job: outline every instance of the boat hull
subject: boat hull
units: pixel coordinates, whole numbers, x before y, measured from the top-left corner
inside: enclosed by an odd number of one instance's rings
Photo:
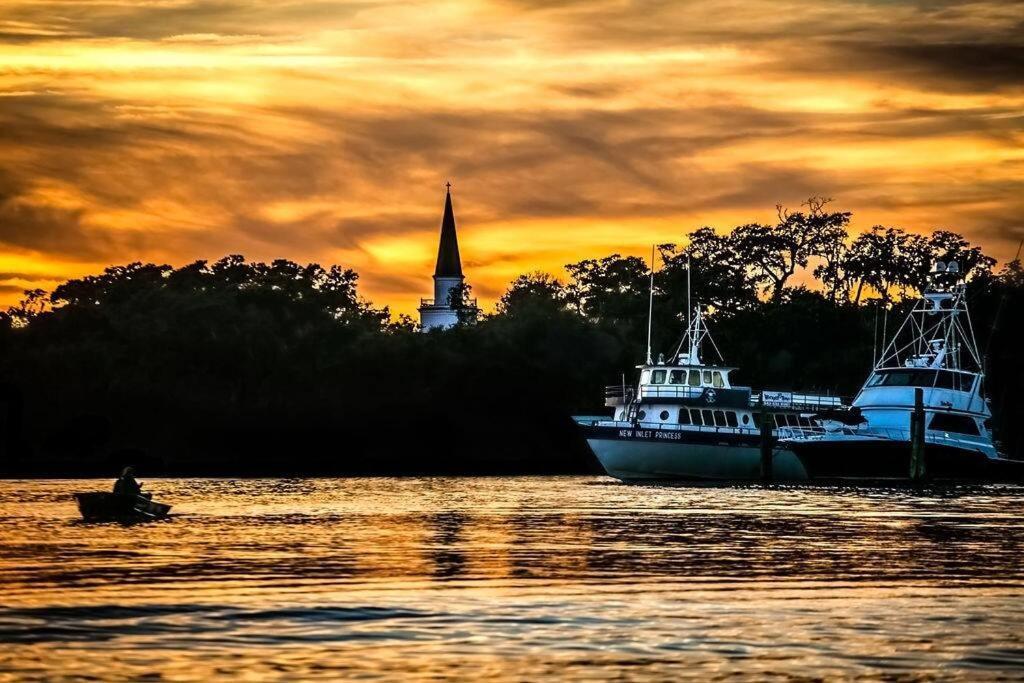
[[[817,440],[787,440],[783,445],[796,454],[812,480],[910,481],[911,446],[909,441],[890,439],[864,438],[849,438],[843,439],[828,438]],[[925,479],[987,482],[996,481],[1024,481],[1024,462],[990,457],[980,451],[946,444],[926,443],[924,449]]]
[[[158,503],[140,496],[126,495],[101,492],[74,493],[80,511],[84,520],[89,521],[111,521],[156,519],[166,517],[171,509],[170,505]]]
[[[756,435],[675,430],[622,429],[617,427],[583,426],[585,438],[601,465],[610,476],[626,481],[653,480],[708,481],[754,481],[762,479],[760,442]],[[773,450],[772,467],[772,479],[779,481],[805,481],[808,475],[802,465],[792,452],[776,446]]]
[[[762,481],[760,441],[758,435],[677,430],[630,428],[583,424],[581,428],[588,444],[602,466],[609,475],[624,481],[660,480],[698,481]],[[908,441],[863,436],[837,438],[829,436],[821,439],[797,439],[778,441],[773,447],[771,480],[781,482],[852,482],[910,483],[910,445]],[[947,444],[927,443],[925,447],[925,479],[935,481],[980,482],[1024,482],[1024,462],[991,457],[978,450]]]

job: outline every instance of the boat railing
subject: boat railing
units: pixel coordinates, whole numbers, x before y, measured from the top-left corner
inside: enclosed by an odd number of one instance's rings
[[[840,434],[849,436],[870,437],[885,440],[909,442],[910,438],[910,428],[888,427],[843,427],[837,430],[826,430],[819,428],[808,429],[801,427],[782,427],[775,430],[779,440],[819,440],[830,435]],[[981,437],[926,430],[925,437],[925,443],[950,445],[960,447],[968,446],[983,452],[983,446],[988,445]]]
[[[628,385],[609,385],[605,387],[605,407],[614,407],[631,403],[635,397],[635,387]]]
[[[631,399],[635,394],[635,386],[618,384],[616,385],[606,385],[604,394],[606,398],[624,398]]]
[[[764,396],[764,408],[769,409],[792,410],[811,410],[815,411],[841,408],[849,404],[842,397],[784,392],[763,391],[759,393],[751,393],[749,401],[751,407],[758,407],[762,396]],[[643,385],[639,391],[639,399],[673,398],[688,399],[700,399],[710,390],[734,392],[743,388],[711,387],[693,387],[686,385]],[[637,397],[637,388],[632,385],[606,385],[604,395],[607,400],[614,400],[619,404],[629,403]]]
[[[842,397],[769,391],[764,390],[759,393],[752,393],[750,399],[750,407],[760,407],[763,396],[765,409],[779,409],[817,411],[842,408],[847,404]]]
[[[776,428],[775,433],[778,439],[782,440],[797,439],[809,439],[818,438],[829,433],[836,433],[835,430],[830,431],[820,427],[794,427],[786,426]],[[846,428],[838,430],[842,433],[852,433],[852,431]]]
[[[712,387],[695,387],[680,385],[645,385],[641,387],[640,396],[643,399],[656,398],[666,398],[699,399]],[[715,387],[715,391],[725,390],[725,387]]]

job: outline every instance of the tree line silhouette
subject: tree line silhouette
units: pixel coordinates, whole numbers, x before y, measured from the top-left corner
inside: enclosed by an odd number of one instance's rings
[[[645,346],[650,268],[642,258],[614,255],[568,264],[564,281],[548,273],[523,274],[511,283],[492,313],[449,330],[420,333],[408,316],[393,316],[360,297],[354,270],[289,262],[251,263],[236,255],[182,266],[132,263],[62,284],[49,293],[37,289],[0,316],[0,471],[10,474],[106,474],[129,462],[149,473],[192,474],[534,473],[595,471],[596,465],[569,416],[603,413],[602,386],[631,380]],[[724,234],[700,227],[679,244],[659,244],[654,286],[654,348],[670,351],[683,330],[689,265],[694,301],[706,307],[717,344],[741,381],[758,386],[814,390],[851,396],[865,379],[875,352],[926,282],[933,261],[957,261],[965,273],[979,345],[985,352],[997,434],[1006,452],[1021,457],[1024,373],[1020,350],[1024,273],[1017,261],[995,270],[995,261],[955,232],[939,230],[926,237],[883,225],[851,236],[849,212],[830,211],[827,200],[812,199],[795,212],[779,209],[776,223],[741,225]]]

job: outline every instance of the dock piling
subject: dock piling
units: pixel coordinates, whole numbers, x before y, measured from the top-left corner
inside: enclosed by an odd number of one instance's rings
[[[916,482],[924,479],[926,475],[925,458],[925,415],[923,401],[923,388],[915,388],[914,408],[910,420],[910,440],[911,444],[910,475],[911,480]]]
[[[770,420],[771,416],[765,412],[764,407],[763,391],[758,400],[757,413],[759,415],[760,429],[760,472],[762,481],[768,482],[772,480],[773,476],[772,465],[773,449],[772,428]]]

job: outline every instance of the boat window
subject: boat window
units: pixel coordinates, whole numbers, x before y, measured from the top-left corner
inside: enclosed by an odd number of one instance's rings
[[[715,410],[713,414],[714,416],[715,425],[721,427],[726,426],[726,420],[724,411],[720,410]]]
[[[798,427],[800,426],[800,420],[798,415],[792,414],[788,414],[787,419],[789,426]]]
[[[743,414],[742,417],[742,421],[743,425],[748,425],[750,421],[750,416],[747,414]]]
[[[652,384],[664,384],[666,377],[666,370],[654,370],[652,377]]]
[[[703,370],[703,383],[706,385],[710,385],[712,382],[712,372],[709,370]]]
[[[640,410],[637,415],[638,420],[643,420],[646,416],[646,411],[642,410]]]
[[[753,425],[760,430],[762,418],[759,413],[754,413],[752,416]]]
[[[660,416],[659,416],[661,421],[665,421],[668,420],[669,416],[669,411],[665,410],[661,411]]]
[[[702,414],[704,425],[709,426],[713,426],[715,423],[712,410],[708,409],[702,409]]]
[[[700,410],[691,410],[690,412],[692,420],[692,424],[700,426],[703,425],[703,422]]]
[[[969,391],[973,384],[973,374],[943,370],[906,368],[902,369],[884,370],[873,374],[867,383],[868,387],[884,386],[905,387],[941,388],[963,391]]]
[[[679,424],[683,425],[687,425],[691,424],[689,409],[683,408],[679,410]]]
[[[737,414],[733,411],[726,411],[726,417],[728,426],[733,427],[738,427]]]
[[[722,373],[716,370],[713,374],[713,387],[720,388],[724,387],[724,383]]]
[[[693,387],[698,387],[701,385],[700,378],[700,371],[696,370],[690,370],[688,384]]]
[[[974,419],[964,415],[957,415],[942,413],[936,413],[932,419],[929,429],[936,431],[952,432],[961,434],[978,435],[979,431],[976,423]]]
[[[670,373],[669,384],[685,384],[686,372],[682,370],[673,370]]]

